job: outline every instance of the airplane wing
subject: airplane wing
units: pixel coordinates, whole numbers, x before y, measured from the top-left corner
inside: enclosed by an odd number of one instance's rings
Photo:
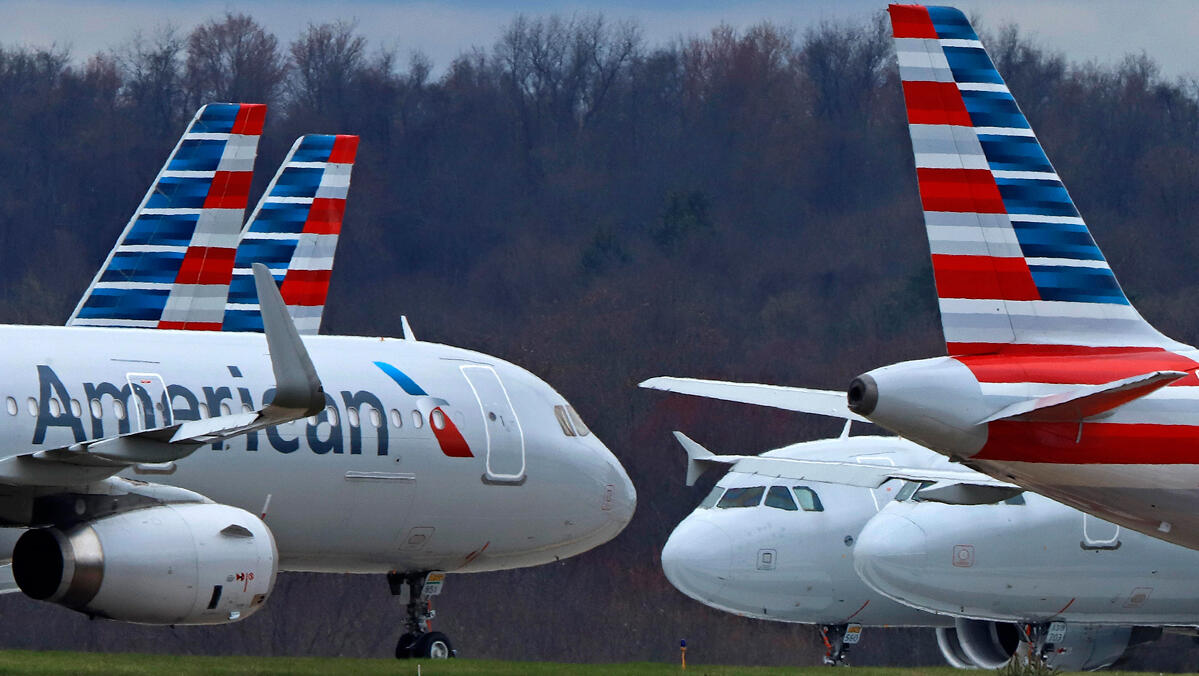
[[[861,422],[870,422],[865,418],[848,410],[845,392],[771,385],[662,376],[648,379],[639,384],[642,388],[653,389],[727,401],[777,408],[792,411],[839,418]]]
[[[253,267],[268,348],[276,381],[276,392],[273,400],[259,410],[178,423],[162,427],[76,443],[68,446],[17,455],[0,460],[0,483],[15,485],[75,485],[102,480],[132,465],[166,463],[185,457],[204,444],[314,415],[324,408],[325,402],[322,386],[310,358],[268,269],[259,262]]]
[[[869,488],[877,488],[892,479],[928,483],[920,492],[921,499],[952,504],[987,504],[1003,500],[1022,492],[1022,488],[969,469],[930,469],[833,461],[738,455],[716,455],[677,430],[673,433],[688,455],[687,486],[693,485],[703,471],[722,464],[731,471],[799,481],[811,481]]]

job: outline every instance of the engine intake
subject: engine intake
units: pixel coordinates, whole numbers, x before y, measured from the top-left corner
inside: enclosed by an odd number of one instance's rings
[[[226,505],[192,503],[154,506],[86,522],[64,530],[51,528],[29,530],[18,539],[13,552],[12,571],[18,587],[31,598],[59,604],[89,615],[145,624],[222,624],[246,618],[262,606],[273,587],[277,570],[277,554],[274,538],[266,524],[249,512]]]

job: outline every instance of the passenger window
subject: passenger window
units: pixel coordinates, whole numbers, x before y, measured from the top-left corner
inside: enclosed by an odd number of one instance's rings
[[[422,428],[424,422],[422,416],[418,410],[413,410],[411,415],[414,427],[418,429]]]
[[[359,427],[360,421],[360,416],[357,408],[351,406],[347,407],[346,414],[350,426],[355,428]]]
[[[434,409],[431,413],[430,417],[432,426],[437,430],[444,430],[446,426],[446,420],[444,412],[440,409]]]
[[[208,406],[201,402],[198,406],[199,414],[201,419],[206,419],[210,417],[210,412]]]
[[[403,428],[403,417],[401,413],[396,409],[391,409],[389,413],[390,422],[393,427],[398,428]]]
[[[824,511],[822,504],[818,496],[812,489],[802,486],[796,486],[793,489],[797,502],[804,511],[820,512]]]
[[[70,407],[72,414],[76,417],[80,417],[82,412],[81,405],[77,399],[70,399]]]
[[[729,488],[717,504],[717,508],[735,508],[754,507],[759,505],[765,490],[765,486],[756,486],[758,487],[740,488]]]
[[[577,433],[579,437],[586,436],[590,433],[589,429],[585,424],[575,409],[571,406],[567,406],[566,409]]]
[[[38,414],[38,404],[37,400],[33,397],[29,397],[27,401],[27,409],[30,415],[35,416]]]
[[[787,488],[783,486],[771,486],[767,494],[765,501],[766,506],[789,511],[799,511]]]
[[[698,506],[699,509],[710,509],[716,505],[724,491],[724,487],[716,486],[711,491]]]
[[[60,416],[62,413],[62,406],[56,398],[51,398],[49,401],[49,411],[51,416],[56,417]]]
[[[16,400],[10,396],[6,398],[6,408],[10,416],[18,414],[18,406]]]
[[[124,404],[120,400],[114,399],[113,402],[113,409],[114,413],[118,420],[125,420],[126,416],[126,408]]]
[[[378,429],[384,426],[383,418],[381,412],[377,409],[371,407],[369,410],[369,419],[372,426]]]
[[[232,409],[228,403],[222,403],[220,407],[221,414],[224,416],[228,416],[232,414]]]
[[[102,419],[104,414],[101,402],[97,399],[90,399],[89,405],[93,419]]]
[[[577,435],[572,425],[568,415],[564,407],[560,405],[553,406],[555,415],[565,435],[572,437]]]

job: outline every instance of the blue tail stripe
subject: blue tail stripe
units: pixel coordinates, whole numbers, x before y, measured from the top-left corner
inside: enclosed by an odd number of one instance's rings
[[[174,171],[215,171],[219,165],[226,146],[226,141],[209,139],[185,139],[169,163],[167,169]]]
[[[255,310],[226,310],[222,324],[222,331],[263,332],[263,326],[261,314]]]
[[[1006,92],[964,90],[960,92],[965,106],[970,115],[973,125],[977,127],[1000,127],[1026,129],[1030,128],[1028,123],[1011,94]]]
[[[310,211],[310,205],[301,203],[277,202],[265,202],[260,209],[250,227],[249,232],[294,233],[298,234],[302,232]]]
[[[943,51],[953,75],[955,81],[961,83],[985,83],[1002,84],[1003,81],[984,49],[972,47],[944,47]]]
[[[1025,171],[1048,172],[1053,171],[1052,165],[1035,137],[1008,136],[980,134],[978,138],[991,169],[999,171]]]
[[[1023,253],[1027,257],[1060,258],[1083,260],[1104,260],[1104,257],[1085,226],[1076,224],[1068,224],[1033,222],[1013,222],[1012,224]]]
[[[1011,214],[1045,215],[1052,216],[1079,217],[1078,212],[1061,182],[1056,180],[997,178],[995,180],[1007,211]]]
[[[978,40],[977,35],[962,12],[954,7],[938,6],[928,6],[927,10],[939,39],[959,39]]]
[[[162,177],[156,185],[156,189],[145,205],[149,208],[202,208],[205,202],[212,184],[212,178],[174,177]]]
[[[292,162],[328,162],[331,155],[336,136],[330,135],[309,135],[304,137],[292,158]]]
[[[129,245],[188,246],[192,240],[199,216],[195,214],[140,214],[122,243]]]
[[[1029,268],[1042,300],[1119,304],[1128,305],[1128,301],[1121,290],[1111,270],[1104,268],[1095,268],[1030,265]]]
[[[96,288],[79,311],[79,318],[129,319],[134,320],[156,320],[160,318],[170,290],[144,289],[118,289]]]
[[[181,251],[153,252],[118,252],[113,255],[108,267],[100,278],[100,282],[133,282],[174,283],[185,254]]]
[[[235,267],[248,267],[255,262],[260,262],[269,267],[276,266],[285,266],[289,264],[297,245],[297,240],[263,240],[246,238],[239,244],[235,256]]]
[[[287,167],[280,174],[271,193],[271,197],[314,197],[321,181],[324,169],[319,168],[297,167]]]
[[[240,104],[208,104],[204,108],[199,119],[195,121],[190,131],[194,133],[231,133],[240,109]]]

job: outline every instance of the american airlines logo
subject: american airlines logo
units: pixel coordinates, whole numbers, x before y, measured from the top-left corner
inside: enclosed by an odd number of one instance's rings
[[[132,418],[140,415],[139,429],[152,429],[167,424],[160,412],[170,409],[173,422],[201,419],[203,409],[217,416],[221,410],[256,410],[259,406],[249,388],[236,385],[204,386],[199,393],[179,384],[167,384],[157,402],[149,390],[156,380],[138,375],[132,383],[84,382],[73,393],[49,365],[38,365],[38,408],[32,444],[44,444],[50,428],[69,429],[76,443],[132,432]],[[315,454],[362,454],[364,450],[363,428],[367,423],[345,425],[347,410],[369,406],[379,413],[381,424],[372,426],[375,454],[385,457],[389,452],[389,429],[385,417],[387,409],[378,395],[366,390],[353,391],[343,390],[336,395],[325,392],[326,408],[306,421],[300,434],[286,426],[262,429],[266,445],[281,453],[290,454],[300,449],[302,436],[308,448]],[[422,391],[415,408],[432,431],[445,455],[452,457],[475,457],[447,413],[446,401],[429,397]],[[259,430],[244,434],[246,451],[258,451],[262,441]],[[266,404],[273,398],[275,388],[267,388],[257,401]],[[68,403],[77,398],[85,403],[77,415]],[[238,369],[230,368],[233,378],[241,377]],[[111,412],[118,407],[128,415],[116,415]],[[220,441],[212,445],[218,450],[225,448]],[[117,429],[105,428],[115,420]]]

